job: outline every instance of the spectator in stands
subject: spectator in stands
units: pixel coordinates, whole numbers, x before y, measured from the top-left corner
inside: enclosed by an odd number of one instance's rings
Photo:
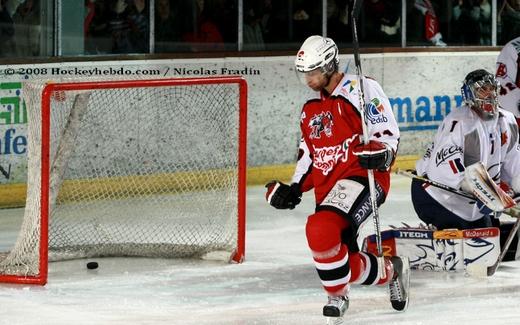
[[[129,38],[130,28],[128,21],[128,13],[127,9],[128,3],[124,0],[116,0],[111,3],[109,16],[108,17],[108,30],[111,36],[111,53],[128,53],[132,52],[132,49]]]
[[[190,10],[191,14],[191,28],[185,33],[182,36],[183,41],[190,43],[191,50],[196,52],[203,51],[219,51],[224,50],[224,45],[222,36],[217,26],[214,22],[212,16],[214,13],[213,3],[207,0],[195,0],[190,2],[191,6]]]
[[[84,22],[84,38],[86,38],[88,34],[92,21],[96,13],[96,8],[95,4],[96,0],[85,0],[85,6],[86,16]]]
[[[146,6],[145,0],[133,0],[133,2],[129,5],[128,10],[128,17],[130,29],[130,39],[132,46],[134,52],[143,53],[148,52],[149,46],[149,35],[148,6]]]
[[[238,7],[237,0],[214,0],[212,5],[214,9],[213,15],[213,20],[221,34],[221,35],[226,46],[229,44],[229,50],[237,50],[238,34]],[[243,1],[245,5],[252,0]],[[260,9],[259,12],[263,12]],[[254,0],[259,1],[261,0]]]
[[[86,54],[106,54],[111,52],[111,38],[108,29],[107,17],[108,13],[108,9],[106,1],[86,0],[86,8],[87,14],[84,23],[85,51]]]
[[[434,6],[430,0],[414,0],[414,6],[415,10],[420,12],[424,18],[424,25],[423,29],[425,39],[435,46],[445,46],[447,45],[444,41],[439,29],[439,22]],[[411,15],[416,15],[415,13]]]
[[[6,5],[9,0],[0,0],[0,45],[1,43],[0,52],[0,56],[4,57],[8,56],[12,56],[15,52],[14,28],[14,24],[12,19],[9,13]]]
[[[465,45],[481,45],[484,40],[485,39],[490,41],[490,31],[491,8],[487,0],[456,0],[453,9],[454,29],[458,32],[454,37],[455,40]]]
[[[39,56],[40,54],[40,9],[40,0],[26,0],[19,4],[13,16],[16,55],[20,57]]]
[[[400,27],[401,3],[391,0],[371,0],[367,1],[364,1],[366,38],[367,41],[378,43],[393,43],[400,44]]]
[[[111,53],[140,53],[148,51],[148,23],[145,0],[116,0],[111,3],[108,19],[108,32],[110,33],[112,41],[111,49]]]
[[[292,36],[291,41],[296,41],[299,43],[306,39],[309,35],[320,34],[321,30],[321,2],[310,0],[294,0],[294,8],[292,16],[292,25],[293,23],[292,31],[293,35]]]
[[[262,30],[261,25],[262,15],[260,11],[261,5],[257,4],[250,7],[245,7],[243,32],[244,47],[245,50],[253,50],[251,51],[265,50]]]
[[[263,33],[263,38],[267,48],[276,48],[276,43],[288,42],[289,38],[288,33],[288,6],[281,1],[271,0],[264,0],[264,3],[262,12],[263,14],[261,22]]]
[[[86,6],[87,14],[84,21],[85,47],[85,53],[90,54],[106,54],[112,52],[112,40],[109,32],[108,31],[108,16],[109,12],[108,5],[106,0],[86,0]]]
[[[172,52],[179,49],[179,43],[181,40],[181,31],[179,22],[180,20],[179,13],[175,7],[172,7],[171,0],[157,0],[155,14],[155,51],[159,53]]]
[[[351,9],[349,6],[348,0],[329,0],[327,3],[327,35],[334,40],[339,43],[348,43],[352,41],[352,37],[349,13]]]
[[[517,37],[520,35],[520,0],[504,0],[500,10],[498,16],[500,20],[500,30],[501,28],[500,43],[504,44]]]
[[[481,0],[479,5],[480,9],[480,19],[479,21],[481,33],[480,44],[483,45],[491,45],[491,9],[491,5],[489,0]]]

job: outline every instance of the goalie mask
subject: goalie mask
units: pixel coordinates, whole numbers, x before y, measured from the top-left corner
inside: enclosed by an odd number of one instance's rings
[[[463,83],[461,90],[463,100],[477,113],[482,120],[491,120],[497,116],[498,108],[498,90],[499,86],[494,75],[482,69],[480,69],[472,72],[467,75]]]
[[[322,74],[329,77],[336,71],[338,71],[339,62],[338,55],[338,49],[335,43],[332,39],[316,35],[308,37],[302,45],[296,56],[295,62],[296,72],[300,81],[304,84],[308,84],[306,78],[317,74]]]

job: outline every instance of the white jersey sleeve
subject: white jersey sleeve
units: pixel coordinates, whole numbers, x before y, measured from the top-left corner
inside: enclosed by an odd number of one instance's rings
[[[505,45],[498,56],[496,64],[496,77],[501,86],[499,97],[500,105],[505,109],[513,113],[516,117],[520,117],[519,104],[520,106],[520,77],[519,72],[520,68],[518,63],[520,56],[520,36],[519,38],[514,39]]]
[[[394,152],[397,152],[399,142],[400,134],[397,122],[393,113],[391,105],[389,100],[379,84],[374,79],[364,78],[365,104],[365,117],[369,136],[369,140],[375,140],[383,142],[387,144],[392,148]]]
[[[371,78],[363,77],[363,86],[365,106],[364,112],[368,135],[369,140],[376,140],[388,144],[396,153],[399,144],[400,132],[389,100],[379,83]],[[361,114],[359,97],[360,89],[357,76],[346,74],[341,82],[342,86],[336,89],[336,94],[345,97],[357,110]],[[349,91],[350,87],[354,89]]]
[[[301,183],[304,177],[307,177],[311,171],[312,165],[312,159],[310,151],[306,141],[302,138],[300,141],[298,159],[291,183]]]
[[[499,120],[499,124],[501,132],[502,163],[501,168],[501,179],[511,186],[512,180],[520,174],[520,149],[518,127],[514,117],[510,112],[501,110]]]

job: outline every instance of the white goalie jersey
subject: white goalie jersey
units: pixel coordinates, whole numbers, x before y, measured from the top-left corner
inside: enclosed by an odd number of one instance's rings
[[[500,108],[498,118],[488,121],[483,121],[472,111],[470,107],[465,104],[449,113],[439,128],[433,142],[428,148],[425,154],[416,164],[417,173],[434,181],[459,189],[464,178],[465,168],[475,163],[480,162],[485,166],[492,179],[498,184],[502,181],[510,185],[514,177],[520,174],[520,148],[518,142],[518,128],[513,114]],[[433,198],[449,210],[468,221],[473,221],[479,219],[483,216],[476,206],[475,201],[429,185],[426,190]]]

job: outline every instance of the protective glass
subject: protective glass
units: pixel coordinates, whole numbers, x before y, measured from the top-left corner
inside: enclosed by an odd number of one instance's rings
[[[325,75],[325,73],[322,68],[317,68],[310,71],[305,72],[297,70],[296,69],[296,74],[298,78],[302,84],[307,85],[309,80],[314,78],[318,78],[321,75]]]

